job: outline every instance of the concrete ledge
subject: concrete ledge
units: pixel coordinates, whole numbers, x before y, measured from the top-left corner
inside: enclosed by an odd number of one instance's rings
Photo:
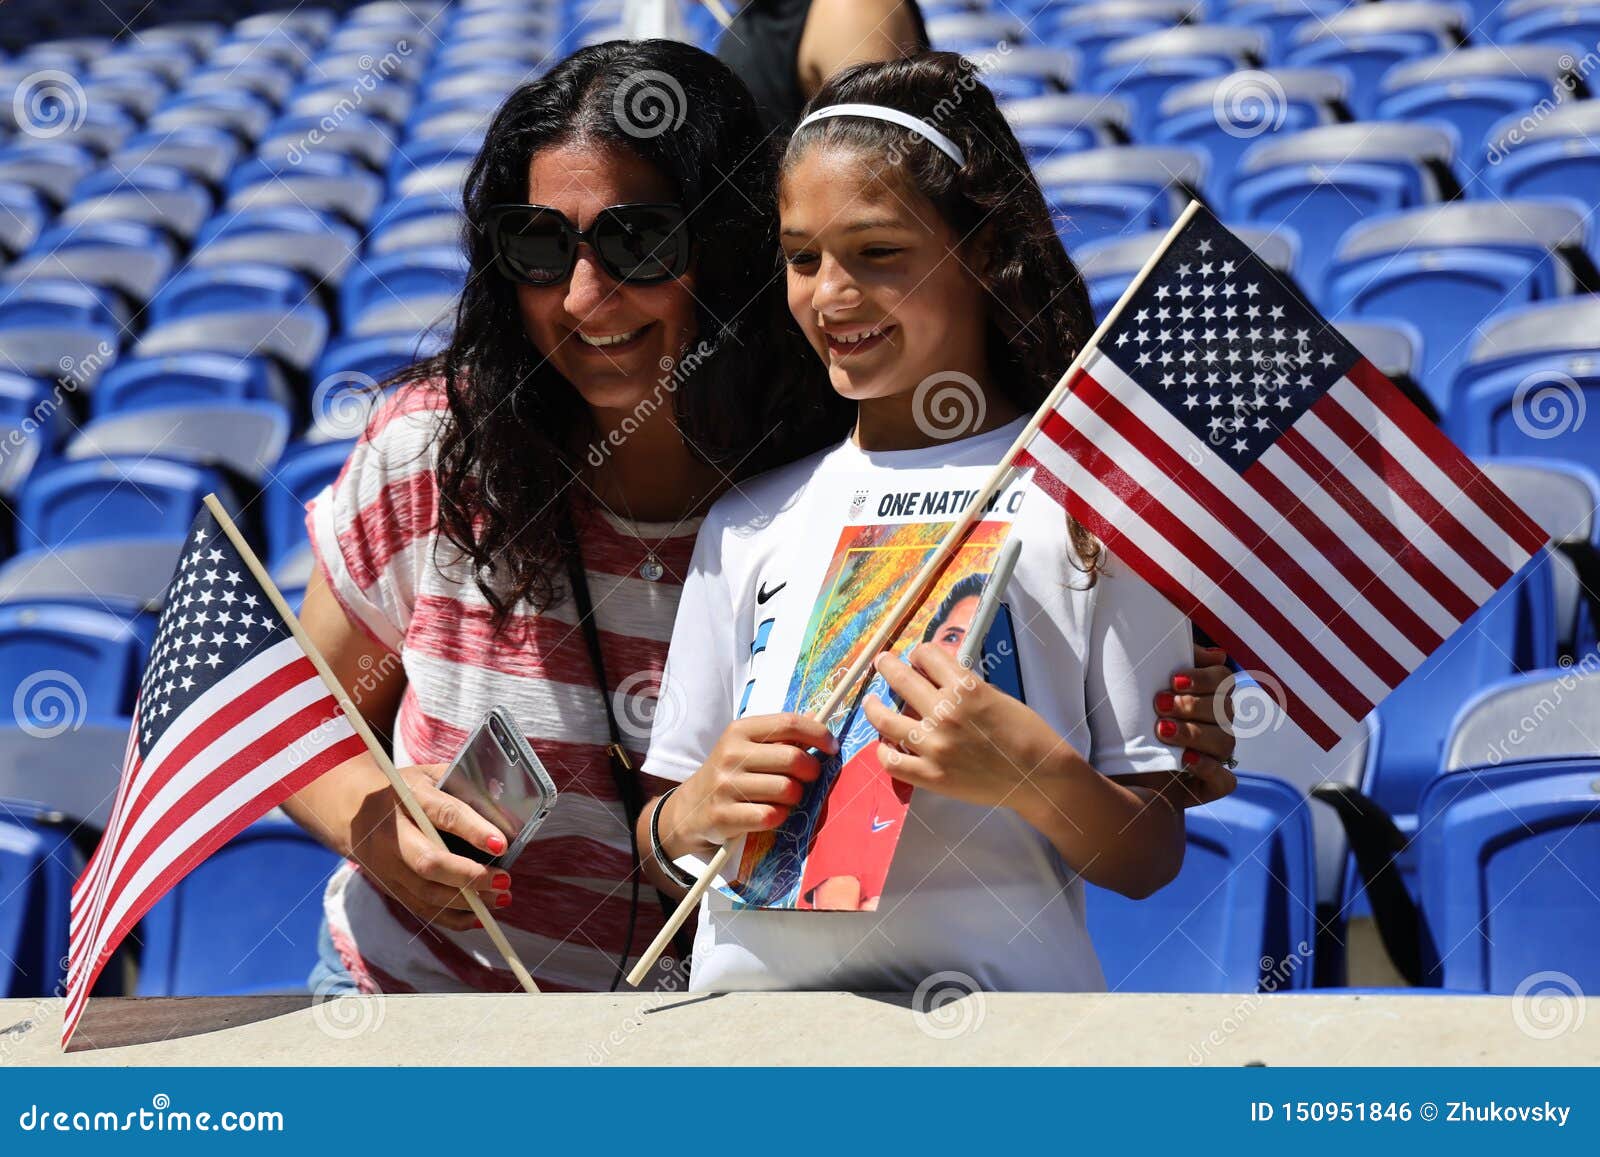
[[[62,1001],[0,1000],[0,1065],[338,1066],[365,1065],[962,1065],[1579,1065],[1600,1063],[1600,1017],[1586,1019],[1575,1002],[1560,1016],[1543,1007],[1538,1018],[1516,998],[1464,996],[1049,994],[973,994],[923,1016],[912,1013],[909,996],[835,993],[743,993],[696,995],[430,995],[346,998],[312,1007],[309,997],[99,999],[92,1001],[69,1055],[58,1050]]]

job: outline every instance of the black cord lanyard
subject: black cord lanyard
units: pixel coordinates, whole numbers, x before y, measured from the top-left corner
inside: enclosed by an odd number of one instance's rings
[[[617,973],[610,990],[615,991],[626,971],[626,962],[630,956],[637,917],[642,868],[637,835],[638,822],[645,801],[641,784],[622,744],[621,732],[614,713],[599,635],[577,535],[569,519],[565,553],[570,587],[603,706],[610,740],[607,751],[611,773],[626,816],[633,862],[629,926]],[[679,961],[690,959],[681,931],[672,941]],[[658,892],[663,913],[670,918],[674,911],[665,897]]]

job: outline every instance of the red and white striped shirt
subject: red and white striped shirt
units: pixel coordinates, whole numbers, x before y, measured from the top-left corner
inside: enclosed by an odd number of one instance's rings
[[[371,424],[336,481],[308,505],[308,525],[319,565],[349,618],[402,663],[406,680],[394,736],[396,765],[449,763],[486,711],[498,705],[510,709],[561,793],[557,807],[511,869],[513,903],[494,914],[541,988],[557,992],[609,989],[629,930],[632,855],[625,816],[607,758],[608,729],[588,650],[570,596],[540,614],[522,606],[499,630],[459,551],[437,531],[437,447],[444,396],[438,389],[410,387],[397,392]],[[613,703],[633,765],[641,765],[670,635],[700,518],[674,524],[627,522],[602,512],[579,518],[578,531]],[[333,874],[324,903],[334,945],[364,991],[514,991],[519,987],[484,932],[428,928],[350,861]],[[642,952],[662,925],[656,891],[643,883],[631,951]],[[665,570],[655,582],[640,573],[652,553]],[[642,776],[646,799],[671,784]]]

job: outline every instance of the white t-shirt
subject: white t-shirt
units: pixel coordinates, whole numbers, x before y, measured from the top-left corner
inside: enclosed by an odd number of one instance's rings
[[[1073,991],[1104,989],[1104,980],[1085,926],[1083,886],[1047,839],[1010,809],[977,807],[918,789],[876,912],[741,910],[714,888],[702,902],[690,990],[815,989],[910,991],[935,973],[958,970],[986,990]],[[1156,739],[1153,699],[1178,668],[1192,665],[1192,635],[1186,618],[1113,556],[1092,588],[1073,562],[1065,512],[1041,492],[1029,495],[1012,529],[1024,545],[1004,599],[1011,610],[1023,685],[1030,706],[1105,775],[1176,769],[1176,751]],[[865,452],[851,441],[743,484],[714,504],[699,533],[675,622],[645,772],[681,782],[697,770],[739,711],[757,624],[775,614],[807,614],[810,606],[785,606],[784,547],[807,538],[804,499],[812,481],[836,470],[856,473],[996,464],[1026,423],[1022,418],[996,431],[921,450]]]

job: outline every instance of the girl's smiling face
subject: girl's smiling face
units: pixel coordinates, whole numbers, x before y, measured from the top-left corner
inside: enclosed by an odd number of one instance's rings
[[[982,383],[986,379],[985,335],[989,296],[979,277],[977,246],[956,235],[931,203],[883,161],[849,148],[817,143],[787,166],[780,185],[781,240],[787,265],[788,302],[792,314],[827,367],[834,390],[866,407],[910,415],[911,397],[918,384],[934,374],[963,373]]]

